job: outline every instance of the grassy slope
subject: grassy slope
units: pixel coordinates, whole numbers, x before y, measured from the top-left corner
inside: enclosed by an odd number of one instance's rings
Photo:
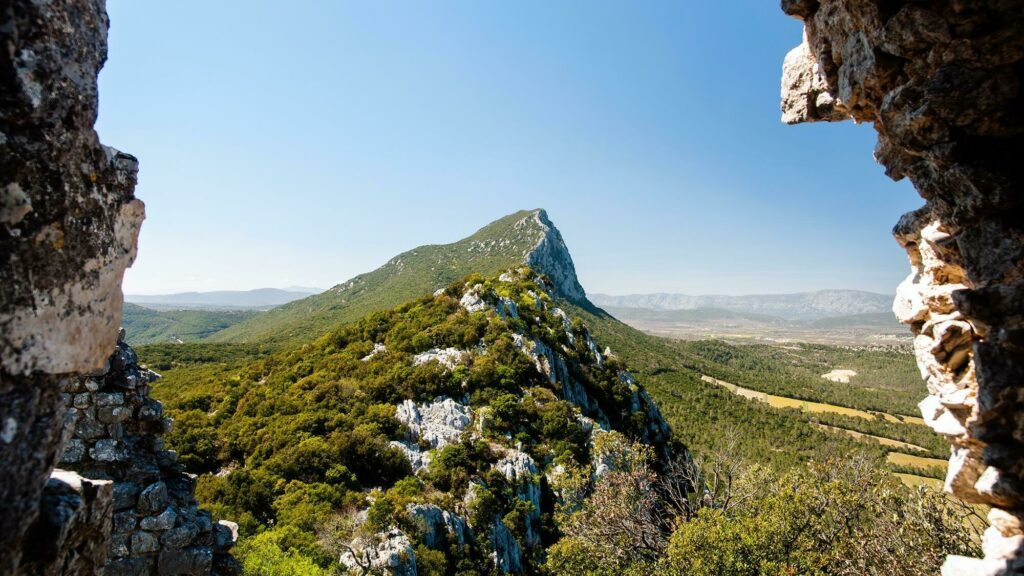
[[[233,325],[255,317],[262,312],[250,310],[156,310],[134,304],[126,303],[124,307],[124,316],[121,324],[126,330],[128,342],[135,345],[174,341],[178,339],[186,342],[199,340]]]
[[[410,300],[430,293],[472,273],[488,277],[521,264],[525,254],[539,241],[540,228],[536,234],[512,233],[512,227],[535,211],[520,211],[493,222],[470,237],[451,244],[422,246],[398,255],[382,267],[334,287],[323,293],[283,305],[265,314],[230,327],[212,336],[209,340],[220,342],[265,342],[292,344],[312,340],[343,323],[355,321],[372,312],[390,309]]]

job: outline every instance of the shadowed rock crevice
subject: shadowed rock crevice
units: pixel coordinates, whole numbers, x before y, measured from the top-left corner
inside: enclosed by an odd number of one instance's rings
[[[930,395],[920,405],[923,417],[932,428],[949,439],[953,448],[945,488],[965,500],[994,506],[983,547],[986,559],[949,558],[943,574],[1004,574],[1024,571],[1024,394],[1024,161],[1024,0],[1001,0],[913,2],[870,0],[782,0],[783,11],[804,21],[804,41],[785,58],[782,87],[783,121],[790,123],[852,119],[873,124],[879,136],[875,156],[893,179],[909,178],[926,202],[924,207],[902,217],[893,232],[908,254],[912,272],[899,288],[893,312],[915,333],[915,354]]]

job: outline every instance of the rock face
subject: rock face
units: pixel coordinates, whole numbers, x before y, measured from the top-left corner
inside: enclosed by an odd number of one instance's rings
[[[786,58],[783,85],[783,120],[790,123],[851,118],[874,124],[880,138],[874,155],[894,180],[909,177],[927,204],[901,218],[893,233],[909,255],[912,272],[899,288],[893,311],[915,333],[915,354],[931,395],[920,404],[925,421],[953,445],[945,489],[968,501],[992,505],[992,526],[984,541],[985,560],[949,558],[943,574],[998,574],[1024,572],[1024,553],[1021,549],[1024,510],[1024,210],[1024,7],[1022,0],[979,0],[972,2],[884,2],[880,0],[782,0],[783,10],[805,22],[805,41]]]
[[[69,471],[55,469],[44,489],[39,519],[29,532],[26,554],[20,568],[20,572],[34,575],[99,574],[107,558],[107,544],[111,530],[111,515],[113,507],[113,482],[104,480],[89,480]]]
[[[510,450],[502,459],[497,462],[496,466],[515,488],[516,495],[519,499],[531,504],[531,509],[526,518],[524,544],[528,547],[539,546],[541,542],[540,533],[541,487],[539,481],[540,475],[537,465],[529,455],[517,450]]]
[[[144,205],[133,196],[138,162],[132,157],[101,145],[93,128],[97,109],[97,75],[105,59],[107,18],[102,2],[94,0],[10,0],[0,11],[0,166],[0,430],[0,574],[16,574],[21,569],[25,536],[39,513],[42,493],[60,452],[64,413],[60,393],[60,384],[75,375],[99,369],[115,344],[122,311],[121,278],[134,258],[138,231],[144,216]],[[76,563],[76,573],[89,573],[87,568]],[[37,566],[35,557],[23,560]]]
[[[387,574],[394,576],[414,576],[418,574],[414,549],[410,540],[404,533],[397,529],[379,535],[372,541],[357,540],[350,545],[351,549],[343,553],[340,558],[341,564],[358,573]]]
[[[578,302],[586,301],[585,291],[579,283],[571,256],[565,243],[559,231],[549,219],[545,210],[540,209],[533,212],[530,217],[542,231],[538,243],[525,255],[523,263],[537,270],[546,273],[551,280],[557,294],[571,301]]]
[[[162,434],[170,429],[171,421],[163,416],[163,404],[149,397],[150,385],[159,376],[138,365],[135,351],[123,342],[123,330],[116,349],[108,361],[109,370],[103,375],[66,381],[63,395],[70,417],[68,431],[71,437],[60,464],[86,477],[112,481],[112,502],[113,524],[107,552],[106,574],[178,574],[199,575],[240,573],[240,566],[226,553],[234,544],[236,528],[230,523],[214,524],[209,512],[199,509],[194,497],[195,477],[183,472],[176,462],[176,454],[163,448]]]
[[[407,508],[408,512],[420,525],[423,531],[422,539],[424,544],[430,548],[439,549],[446,540],[462,545],[472,541],[474,536],[470,527],[464,518],[431,504],[410,504]]]
[[[412,436],[409,440],[428,444],[434,450],[459,442],[463,432],[472,425],[473,417],[472,409],[468,405],[462,404],[446,397],[438,397],[433,402],[418,404],[408,399],[396,407],[396,419],[408,427]]]

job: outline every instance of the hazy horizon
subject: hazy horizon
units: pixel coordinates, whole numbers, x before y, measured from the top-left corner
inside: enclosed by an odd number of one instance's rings
[[[786,127],[779,120],[779,78],[783,55],[800,41],[800,23],[781,15],[774,4],[709,3],[695,6],[658,1],[635,6],[601,2],[486,4],[461,1],[429,6],[403,2],[384,5],[311,2],[284,10],[275,2],[157,4],[110,0],[110,57],[101,75],[98,131],[105,142],[140,159],[138,195],[148,205],[137,261],[125,276],[124,292],[136,295],[303,285],[329,288],[419,245],[452,242],[515,210],[544,206],[566,239],[584,288],[593,293],[770,294],[841,288],[891,294],[908,272],[906,257],[889,233],[901,214],[923,203],[907,182],[892,183],[871,158],[876,136],[869,127],[846,124]]]

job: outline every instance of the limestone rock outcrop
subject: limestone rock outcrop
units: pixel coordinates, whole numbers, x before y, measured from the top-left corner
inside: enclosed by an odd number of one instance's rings
[[[9,0],[0,9],[0,297],[0,477],[0,574],[16,574],[39,564],[38,548],[26,548],[26,533],[35,525],[50,474],[60,454],[64,414],[60,388],[70,377],[99,369],[115,344],[122,311],[121,278],[135,256],[137,235],[144,216],[143,203],[134,197],[137,166],[136,158],[101,145],[93,127],[97,112],[97,75],[106,57],[107,16],[102,2],[95,0]],[[84,552],[73,564],[77,573],[90,573]]]
[[[66,381],[63,397],[70,416],[67,443],[60,465],[86,477],[112,481],[112,529],[109,541],[105,571],[107,575],[176,574],[198,575],[240,573],[240,566],[226,553],[234,545],[236,528],[229,522],[214,523],[209,512],[200,509],[194,497],[195,477],[182,471],[174,452],[164,449],[162,435],[171,427],[171,421],[164,417],[162,403],[150,397],[150,384],[160,377],[139,365],[134,350],[124,342],[122,332],[105,374]]]
[[[340,557],[340,563],[355,573],[368,574],[388,574],[392,576],[417,576],[418,573],[414,549],[410,540],[401,530],[395,529],[379,535],[371,539],[356,539]]]
[[[866,0],[782,0],[783,11],[804,21],[804,42],[785,58],[782,87],[783,120],[789,123],[847,119],[872,123],[879,135],[875,156],[893,179],[909,178],[926,202],[925,207],[901,217],[893,233],[907,251],[912,271],[899,288],[893,311],[915,333],[915,354],[930,395],[920,405],[924,420],[953,444],[945,489],[965,500],[994,506],[984,544],[985,559],[949,558],[943,574],[1007,574],[1024,572],[1024,336],[1024,148],[1024,0],[931,1],[925,2]]]
[[[523,263],[548,275],[553,285],[555,293],[571,301],[582,302],[586,300],[585,292],[578,280],[573,261],[566,245],[559,231],[550,220],[545,210],[535,210],[529,218],[533,218],[535,225],[539,227],[542,232],[536,245],[525,255]]]

